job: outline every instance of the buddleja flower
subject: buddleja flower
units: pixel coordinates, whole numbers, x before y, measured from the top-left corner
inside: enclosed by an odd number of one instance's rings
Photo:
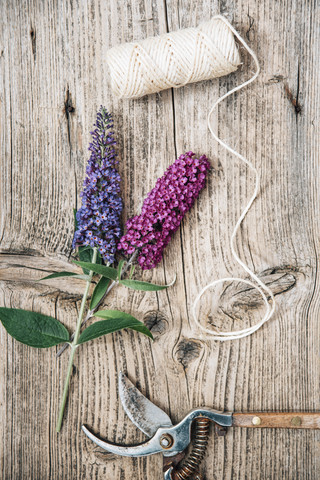
[[[126,222],[127,233],[121,238],[117,248],[125,254],[131,255],[135,250],[139,249],[138,262],[142,269],[150,269],[155,267],[162,258],[164,248],[168,245],[173,234],[178,228],[185,214],[192,206],[205,184],[206,176],[210,168],[210,163],[204,154],[198,160],[193,152],[188,152],[182,155],[170,166],[162,177],[158,179],[155,186],[144,201],[140,215],[131,218]]]
[[[91,153],[86,170],[86,174],[81,195],[82,199],[82,207],[76,212],[77,226],[73,242],[73,249],[78,245],[96,247],[107,264],[113,264],[117,245],[121,235],[120,218],[123,206],[119,196],[120,188],[120,176],[116,168],[117,163],[115,148],[116,143],[111,130],[113,126],[112,117],[105,108],[101,107],[96,119],[95,129],[91,132],[92,138],[89,148]]]

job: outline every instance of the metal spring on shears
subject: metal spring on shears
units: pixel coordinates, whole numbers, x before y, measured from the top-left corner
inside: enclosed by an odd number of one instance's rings
[[[185,480],[190,478],[193,474],[197,473],[195,480],[201,480],[202,478],[198,472],[198,468],[205,454],[206,449],[208,441],[210,422],[207,418],[196,418],[195,421],[196,427],[195,432],[195,436],[193,442],[193,446],[190,454],[181,467],[177,468],[173,473],[173,480]]]

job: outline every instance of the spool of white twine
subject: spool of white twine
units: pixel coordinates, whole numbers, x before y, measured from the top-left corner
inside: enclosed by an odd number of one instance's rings
[[[228,25],[219,17],[214,17],[210,21],[203,23],[198,28],[190,28],[145,39],[139,42],[132,42],[113,47],[107,53],[106,58],[110,73],[111,87],[114,93],[121,98],[136,98],[173,87],[177,88],[187,84],[223,76],[235,71],[240,63],[240,58],[234,36]]]

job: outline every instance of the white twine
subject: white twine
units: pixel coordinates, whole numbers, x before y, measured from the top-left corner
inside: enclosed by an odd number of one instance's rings
[[[108,50],[106,58],[110,73],[111,88],[115,94],[121,98],[136,98],[170,88],[177,88],[190,83],[222,76],[235,71],[240,63],[240,58],[234,37],[229,27],[225,22],[223,17],[217,16],[195,28],[189,28],[145,39],[145,40],[118,45]]]
[[[215,134],[210,123],[210,119],[213,112],[216,108],[224,99],[253,82],[258,77],[260,70],[260,66],[257,58],[255,54],[240,35],[224,17],[219,15],[213,18],[218,18],[224,22],[252,57],[256,66],[256,72],[250,79],[229,91],[218,99],[214,104],[209,112],[207,121],[209,129],[214,139],[228,151],[237,157],[248,166],[255,176],[255,188],[253,194],[238,220],[231,236],[230,242],[231,250],[233,257],[259,286],[249,280],[233,277],[228,277],[216,280],[210,283],[203,288],[197,296],[192,307],[192,314],[195,324],[203,331],[210,335],[216,340],[222,341],[238,339],[242,338],[251,334],[257,330],[266,322],[270,319],[274,312],[275,308],[275,300],[272,292],[259,278],[239,257],[235,250],[234,241],[241,224],[258,195],[260,180],[258,172],[252,163],[242,155],[229,146]],[[250,327],[241,330],[228,332],[222,332],[216,329],[203,326],[199,321],[197,311],[197,306],[203,294],[210,288],[216,285],[227,281],[229,282],[236,281],[244,283],[250,286],[258,291],[262,297],[266,306],[266,312],[262,319],[256,324]],[[268,296],[270,297],[271,306],[268,301]]]

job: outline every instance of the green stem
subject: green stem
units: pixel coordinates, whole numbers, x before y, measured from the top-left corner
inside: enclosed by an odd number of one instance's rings
[[[69,385],[72,372],[73,362],[75,353],[77,348],[77,344],[80,333],[81,325],[86,305],[88,295],[93,275],[93,271],[89,271],[89,279],[86,283],[86,288],[82,300],[78,318],[74,337],[73,341],[71,345],[71,352],[64,387],[59,413],[56,429],[57,432],[60,432],[63,418],[64,411],[68,394]],[[96,263],[97,257],[97,250],[95,247],[93,250],[92,263]]]

